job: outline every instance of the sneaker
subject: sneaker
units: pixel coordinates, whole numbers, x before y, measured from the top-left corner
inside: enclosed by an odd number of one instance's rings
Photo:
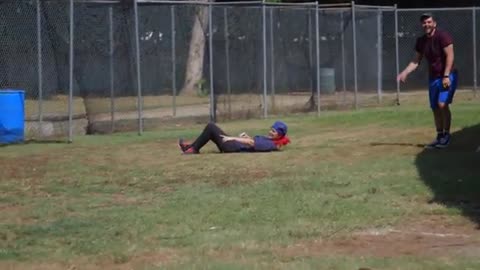
[[[189,147],[190,149],[190,144],[186,143],[182,138],[180,138],[178,144],[182,152],[185,152]]]
[[[425,148],[429,149],[433,149],[436,148],[443,136],[442,134],[437,134],[437,135],[436,139],[431,142],[431,143],[426,145]]]
[[[183,154],[199,154],[199,151],[198,151],[192,147],[192,145],[185,142],[184,141],[183,139],[179,139],[179,141],[178,143],[181,150]]]
[[[190,146],[189,148],[184,151],[183,150],[183,154],[199,154],[199,153],[195,148]]]
[[[444,148],[448,147],[448,146],[450,143],[451,139],[451,135],[450,134],[446,134],[440,138],[439,143],[434,147],[439,148]]]

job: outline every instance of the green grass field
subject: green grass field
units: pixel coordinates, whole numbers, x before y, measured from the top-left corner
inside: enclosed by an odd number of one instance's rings
[[[365,109],[352,112],[326,112],[320,116],[292,116],[283,119],[288,123],[292,142],[283,152],[250,154],[217,154],[213,145],[206,146],[201,155],[181,156],[176,143],[178,137],[194,138],[203,126],[173,126],[139,136],[132,133],[107,136],[76,137],[73,144],[31,144],[0,147],[0,269],[343,269],[480,269],[480,152],[475,152],[480,143],[480,107],[477,100],[458,102],[453,108],[454,122],[453,144],[447,150],[424,150],[421,145],[433,139],[432,117],[427,107],[419,105]],[[220,124],[229,133],[265,133],[274,119],[230,122]]]

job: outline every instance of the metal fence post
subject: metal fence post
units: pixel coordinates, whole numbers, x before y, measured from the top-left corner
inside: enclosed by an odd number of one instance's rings
[[[73,142],[73,91],[74,83],[73,85],[74,57],[74,43],[73,45],[74,39],[74,1],[70,0],[69,11],[69,69],[69,87],[68,110],[68,141],[69,143]]]
[[[314,71],[312,70],[314,66],[313,61],[314,61],[313,56],[313,46],[312,42],[313,36],[312,32],[313,30],[312,16],[310,8],[307,8],[308,14],[307,20],[308,22],[307,30],[308,38],[308,61],[309,67],[312,71],[310,78],[310,84],[309,84],[311,92],[313,93],[314,85],[314,75]]]
[[[270,8],[270,57],[271,83],[271,95],[272,109],[275,110],[275,56],[274,52],[275,46],[274,37],[274,33],[273,20],[274,22],[273,15],[273,8]]]
[[[138,1],[134,0],[133,4],[134,16],[135,45],[136,63],[137,90],[137,99],[138,121],[138,135],[143,135],[143,104],[142,93],[141,78],[140,55],[139,27],[138,16]]]
[[[398,13],[397,4],[394,5],[395,13],[395,41],[396,61],[396,74],[399,74],[400,70],[399,63],[399,50],[398,31]],[[397,79],[396,85],[397,95],[397,105],[400,105],[400,83]]]
[[[176,77],[176,35],[175,14],[175,7],[173,4],[171,7],[171,46],[172,68],[172,113],[174,118],[176,115],[176,98],[177,94]]]
[[[215,106],[216,108],[215,99],[214,86],[213,79],[214,81],[213,66],[213,34],[212,23],[213,25],[212,11],[213,7],[211,1],[209,1],[208,8],[208,21],[209,35],[208,33],[209,39],[209,54],[210,86],[210,117],[211,121],[215,122],[216,120],[216,113]]]
[[[353,51],[354,71],[354,103],[355,109],[358,109],[358,91],[357,70],[357,52],[356,31],[356,14],[355,3],[356,2],[352,1],[352,21],[353,41]]]
[[[317,95],[317,114],[319,117],[321,109],[320,101],[321,103],[320,94],[320,46],[319,25],[319,15],[318,4],[316,4],[315,7],[315,21],[316,27],[315,31],[316,41],[316,77],[317,81],[316,85]]]
[[[382,53],[383,47],[383,43],[382,39],[383,35],[382,26],[383,28],[382,21],[382,10],[379,8],[377,12],[377,66],[377,87],[378,103],[382,103],[382,90],[383,68],[383,58]]]
[[[473,72],[474,78],[473,76],[474,82],[474,86],[473,88],[474,92],[474,96],[477,97],[477,54],[477,50],[476,45],[477,47],[476,40],[477,36],[476,31],[476,9],[474,6],[472,11],[473,19]]]
[[[346,78],[345,74],[346,70],[345,61],[345,40],[344,35],[345,37],[344,28],[344,14],[342,10],[340,14],[341,16],[341,22],[340,24],[341,36],[342,64],[342,78],[343,96],[343,100],[344,106],[346,103]]]
[[[224,32],[225,44],[226,64],[226,69],[227,89],[227,98],[228,114],[230,118],[232,113],[231,98],[231,94],[230,67],[230,63],[229,46],[230,48],[229,39],[228,14],[227,9],[225,6],[224,11]]]
[[[112,134],[115,130],[115,107],[114,84],[114,44],[113,21],[113,9],[111,6],[108,8],[109,26],[109,60],[110,82],[110,99],[111,121],[111,132]]]
[[[263,34],[262,38],[263,42],[262,41],[263,49],[263,102],[264,106],[263,111],[263,118],[267,118],[268,114],[267,93],[267,57],[266,52],[267,54],[266,43],[266,7],[265,0],[263,0],[262,3],[262,28]]]
[[[42,47],[42,33],[41,28],[42,30],[41,23],[42,23],[41,18],[41,7],[40,0],[36,0],[37,12],[37,46],[38,76],[38,111],[39,129],[39,133],[41,137],[43,133],[42,129],[43,115],[43,70]]]

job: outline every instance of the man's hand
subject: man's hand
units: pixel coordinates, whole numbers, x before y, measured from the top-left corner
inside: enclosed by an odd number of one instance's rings
[[[413,59],[402,72],[397,75],[397,82],[405,82],[407,78],[408,75],[412,72],[417,69],[418,66],[421,61],[423,56],[418,52],[416,52],[416,54],[414,58]]]
[[[221,135],[223,143],[224,142],[226,142],[235,140],[235,138],[223,135]]]
[[[443,77],[442,84],[444,88],[445,89],[449,89],[451,84],[449,77],[445,77],[444,79]]]
[[[230,141],[234,141],[251,146],[255,145],[254,144],[254,140],[251,138],[250,138],[232,137],[223,135],[219,135],[222,137],[222,140],[224,143]]]
[[[242,138],[252,138],[245,132],[241,132],[243,133],[239,134],[239,137]]]
[[[397,75],[397,82],[405,82],[407,78],[408,74],[405,72],[401,72],[401,73]]]

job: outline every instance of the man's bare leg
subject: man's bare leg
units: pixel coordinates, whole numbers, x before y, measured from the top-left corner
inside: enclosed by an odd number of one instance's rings
[[[429,148],[435,148],[439,143],[441,138],[442,138],[444,131],[444,122],[442,110],[441,111],[440,107],[438,107],[432,110],[434,118],[434,121],[437,133],[436,139],[425,147]]]
[[[451,135],[450,137],[451,116],[451,112],[449,108],[449,105],[445,103],[439,103],[439,109],[441,114],[441,118],[443,129],[443,134],[441,138],[440,137],[440,142],[437,146],[437,148],[446,148],[450,143]]]
[[[448,104],[440,103],[439,106],[442,116],[441,116],[442,118],[444,134],[448,134],[450,133],[451,119],[451,112]]]
[[[443,112],[441,108],[439,107],[433,110],[435,125],[437,133],[441,133],[443,134],[444,129],[444,125]]]

